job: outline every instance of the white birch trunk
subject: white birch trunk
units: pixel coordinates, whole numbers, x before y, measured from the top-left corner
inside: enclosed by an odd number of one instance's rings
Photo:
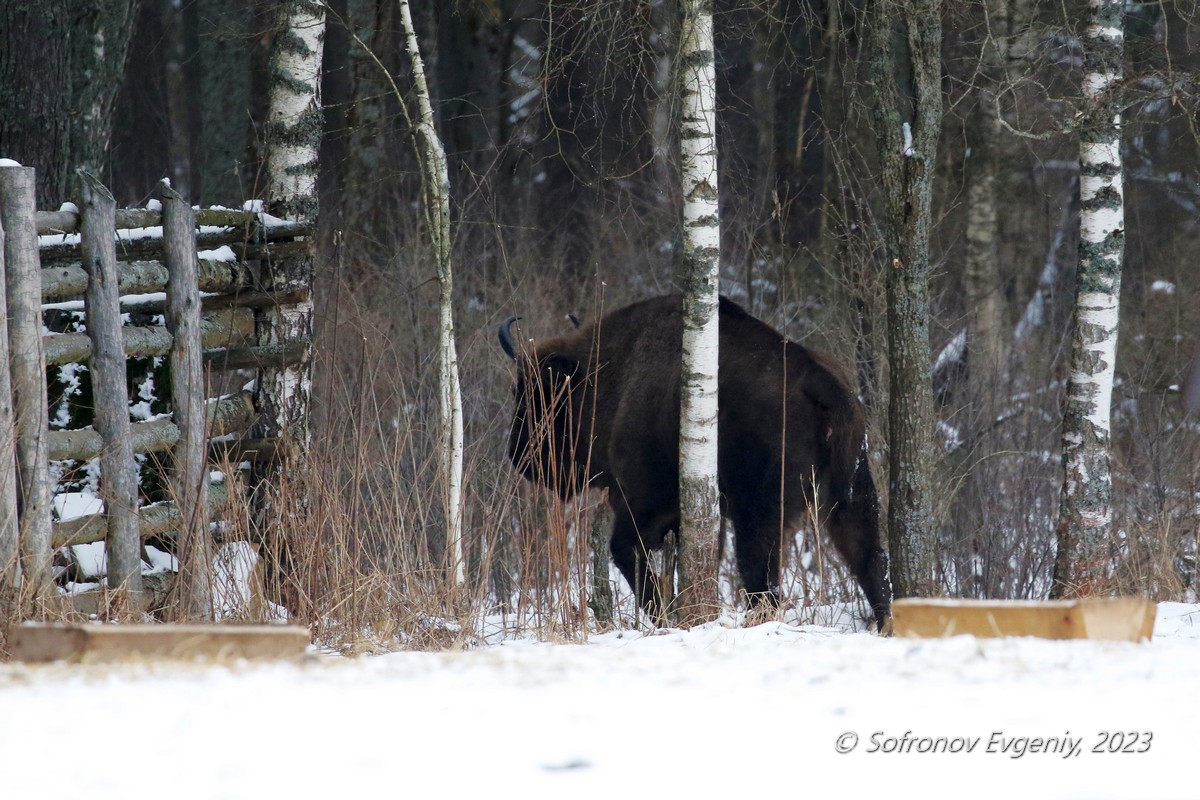
[[[306,0],[281,0],[272,48],[268,123],[265,129],[267,185],[266,212],[286,220],[315,224],[317,213],[316,183],[319,147],[323,129],[320,83],[325,24],[324,5]],[[264,439],[285,439],[289,445],[280,452],[299,456],[287,462],[255,463],[252,479],[256,487],[255,523],[265,543],[270,591],[294,615],[303,616],[308,610],[302,593],[292,592],[293,557],[286,534],[288,513],[307,507],[302,474],[309,445],[308,412],[311,390],[311,363],[307,357],[298,362],[258,370],[254,401],[262,416],[254,436]],[[300,342],[307,348],[312,342],[313,308],[311,297],[313,254],[312,246],[271,262],[263,277],[264,288],[277,295],[291,295],[293,302],[267,307],[259,327],[258,346],[282,348]],[[287,491],[287,503],[280,502],[279,491]]]
[[[1112,483],[1109,468],[1111,430],[1110,417],[1117,342],[1124,220],[1119,107],[1111,92],[1121,77],[1123,43],[1122,20],[1124,0],[1089,0],[1089,23],[1086,36],[1083,88],[1084,122],[1080,132],[1081,200],[1079,257],[1076,286],[1076,310],[1070,377],[1063,427],[1064,476],[1053,589],[1053,596],[1076,596],[1106,592],[1111,574]]]
[[[271,127],[267,163],[268,195],[274,207],[272,212],[290,219],[314,219],[316,215],[317,158],[323,124],[320,87],[325,21],[323,5],[305,0],[287,0],[279,5],[283,17],[272,55],[269,123]]]
[[[323,122],[320,94],[320,78],[325,21],[322,5],[301,0],[289,0],[281,5],[282,21],[272,56],[272,67],[267,156],[268,212],[292,221],[315,222],[317,207],[316,179],[318,154]],[[306,446],[308,439],[306,416],[310,391],[309,367],[307,363],[264,372],[259,380],[260,406],[268,419],[267,436],[287,435]],[[297,341],[311,341],[313,305],[309,294],[296,304],[272,306],[268,311],[262,345],[277,345]],[[274,264],[268,287],[276,293],[310,289],[312,275],[311,253]]]
[[[399,0],[402,24],[411,61],[418,104],[418,116],[415,127],[421,170],[423,204],[434,251],[439,285],[439,353],[441,453],[445,496],[446,541],[455,584],[462,585],[465,581],[465,564],[462,535],[463,426],[461,392],[454,334],[449,194],[450,188],[445,151],[436,129],[425,72],[408,0]]]
[[[683,323],[680,452],[680,589],[677,606],[680,624],[695,624],[712,618],[718,610],[717,568],[720,527],[717,450],[718,394],[718,297],[720,241],[716,147],[716,88],[712,30],[712,0],[684,0],[681,5],[682,118],[680,131],[683,208]]]

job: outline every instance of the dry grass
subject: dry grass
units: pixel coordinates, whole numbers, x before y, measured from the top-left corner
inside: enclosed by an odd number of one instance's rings
[[[588,230],[595,258],[585,273],[558,260],[556,246],[469,208],[462,209],[456,250],[458,335],[466,428],[466,583],[455,586],[447,557],[436,451],[435,290],[415,226],[353,255],[340,249],[325,253],[320,264],[310,459],[284,471],[267,529],[256,534],[248,501],[227,508],[220,535],[231,540],[258,540],[263,557],[249,600],[227,611],[234,619],[262,620],[279,613],[267,600],[285,600],[295,620],[311,627],[318,643],[348,653],[469,646],[485,635],[515,633],[575,641],[601,626],[589,606],[591,577],[596,571],[617,590],[611,625],[626,627],[644,624],[623,581],[609,569],[606,508],[595,494],[568,504],[520,478],[504,456],[512,407],[512,369],[495,342],[496,325],[511,314],[523,314],[528,334],[555,335],[567,311],[583,316],[670,289],[670,254],[656,244],[666,239],[629,215],[607,215]],[[940,412],[940,420],[960,434],[964,446],[944,452],[937,499],[942,587],[949,596],[1009,598],[1040,597],[1048,590],[1061,470],[1057,437],[1063,362],[1062,331],[1049,325],[977,399],[958,393]],[[1134,293],[1124,309],[1114,430],[1114,470],[1120,539],[1114,548],[1114,590],[1162,599],[1195,597],[1199,552],[1194,500],[1200,487],[1200,430],[1182,413],[1170,388],[1190,358],[1197,318],[1185,252],[1142,268],[1145,276],[1170,278],[1179,288],[1173,296]],[[754,287],[737,285],[751,273],[735,268],[722,288],[752,302],[754,312],[797,340],[847,356],[855,351],[849,309],[855,296],[866,298],[866,344],[876,354],[884,352],[882,290],[873,271],[874,243],[866,236],[849,240],[817,269],[805,253],[780,249],[753,269]],[[863,606],[857,589],[814,521],[784,539],[783,604],[769,615],[791,621],[829,623],[825,610],[842,602]],[[886,503],[886,365],[878,359],[869,414],[881,501]],[[964,321],[936,307],[935,337],[944,342]],[[722,573],[726,597],[737,598],[731,547],[726,547]],[[70,612],[46,603],[31,615],[50,619]],[[0,598],[0,635],[17,613]],[[1035,242],[1024,261],[1040,263]],[[953,288],[953,270],[938,279]]]

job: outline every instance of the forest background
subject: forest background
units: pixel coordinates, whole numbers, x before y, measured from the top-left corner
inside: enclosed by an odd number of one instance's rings
[[[539,627],[567,633],[586,628],[587,532],[599,516],[595,502],[566,507],[519,481],[503,454],[511,410],[510,367],[494,342],[497,323],[520,313],[531,336],[565,331],[567,312],[586,317],[672,288],[679,243],[675,4],[669,0],[429,0],[412,4],[451,179],[457,318],[466,428],[468,583],[455,588],[445,566],[436,451],[437,280],[425,240],[413,139],[383,66],[405,92],[412,87],[396,3],[386,0],[331,0],[325,36],[312,465],[308,504],[289,521],[301,546],[296,590],[314,621],[336,609],[346,631],[369,626],[382,635],[429,635],[428,618],[452,608],[536,613]],[[937,573],[942,592],[960,597],[1043,598],[1050,587],[1062,475],[1060,433],[1070,339],[1079,210],[1078,115],[1084,2],[945,0],[943,7],[943,115],[935,179],[929,312],[937,418]],[[853,369],[871,417],[875,465],[883,465],[887,402],[882,203],[864,2],[837,0],[714,1],[724,292],[799,342],[834,353]],[[258,195],[273,1],[0,3],[9,73],[0,114],[2,154],[39,168],[39,208],[72,199],[74,168],[91,167],[124,205],[143,205],[163,175],[194,204],[236,206]],[[1165,599],[1196,597],[1198,434],[1179,400],[1200,317],[1194,302],[1200,190],[1195,82],[1200,15],[1193,2],[1128,3],[1122,111],[1126,215],[1124,276],[1113,419],[1115,590]],[[810,531],[795,539],[791,600],[802,606],[855,598],[854,590]]]

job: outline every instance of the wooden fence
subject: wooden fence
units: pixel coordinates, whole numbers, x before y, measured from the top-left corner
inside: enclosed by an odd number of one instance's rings
[[[194,209],[167,185],[160,187],[160,200],[146,209],[117,209],[110,193],[97,181],[84,175],[81,206],[53,212],[35,212],[32,168],[0,167],[0,263],[5,277],[0,290],[8,326],[0,326],[0,535],[0,597],[53,597],[54,553],[81,543],[105,541],[108,594],[118,588],[148,605],[163,599],[142,591],[143,542],[148,536],[171,543],[178,561],[177,616],[212,616],[210,515],[228,501],[227,483],[210,483],[212,465],[271,459],[278,450],[275,440],[255,436],[283,426],[260,418],[255,390],[276,373],[306,366],[312,342],[304,339],[266,345],[263,318],[274,307],[308,303],[308,288],[270,292],[270,276],[290,259],[310,258],[312,225],[279,220],[254,210]],[[62,463],[99,462],[98,493],[104,512],[56,520],[52,508]],[[91,396],[68,397],[71,406],[91,410],[91,426],[78,427],[65,418],[51,426],[47,377],[69,364],[86,364]],[[160,359],[170,387],[156,386],[156,404],[167,411],[132,422],[127,366],[129,358]],[[140,488],[138,454],[161,454],[164,499],[148,505]],[[242,370],[254,370],[255,380],[243,388]]]

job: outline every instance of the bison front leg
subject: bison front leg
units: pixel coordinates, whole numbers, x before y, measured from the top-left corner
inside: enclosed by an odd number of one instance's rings
[[[610,546],[614,562],[633,591],[639,607],[647,613],[657,625],[665,622],[664,613],[665,604],[660,584],[649,563],[649,553],[660,547],[669,526],[662,522],[640,525],[629,509],[617,509]]]
[[[859,585],[873,613],[878,630],[882,633],[890,632],[891,602],[891,589],[888,577],[888,556],[882,545],[874,498],[870,496],[864,499],[855,498],[846,509],[835,508],[831,515],[829,529],[831,539]]]

